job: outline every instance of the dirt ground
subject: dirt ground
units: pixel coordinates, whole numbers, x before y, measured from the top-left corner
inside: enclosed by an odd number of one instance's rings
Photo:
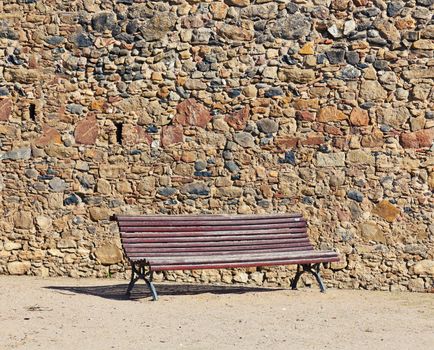
[[[396,293],[329,289],[325,295],[317,289],[303,289],[298,291],[237,286],[160,284],[156,286],[161,298],[156,302],[150,301],[149,292],[144,284],[137,284],[130,301],[123,296],[128,283],[119,280],[73,279],[0,276],[0,349],[92,350],[107,349],[339,349],[433,349],[434,339],[434,294]]]

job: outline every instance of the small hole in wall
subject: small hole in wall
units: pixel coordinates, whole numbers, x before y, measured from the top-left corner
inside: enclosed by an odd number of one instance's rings
[[[122,144],[122,137],[123,127],[123,123],[115,123],[116,131],[116,140],[118,144]]]
[[[34,103],[30,103],[29,108],[29,116],[32,121],[36,121],[36,105]]]

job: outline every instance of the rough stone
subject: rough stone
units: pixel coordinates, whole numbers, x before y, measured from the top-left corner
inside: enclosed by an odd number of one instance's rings
[[[353,108],[351,113],[350,116],[350,121],[352,125],[357,126],[367,126],[369,123],[369,116],[367,111],[357,107]]]
[[[34,226],[33,221],[32,213],[28,211],[18,211],[14,216],[14,224],[16,228],[21,229],[27,229],[25,230],[33,229]]]
[[[381,85],[381,84],[376,81],[370,80],[366,80],[361,83],[360,90],[360,97],[366,101],[382,101],[386,99],[387,95],[386,91],[385,91]]]
[[[225,117],[225,121],[232,127],[236,130],[242,130],[245,128],[250,115],[250,110],[249,106],[247,106],[230,114]]]
[[[423,260],[416,263],[413,268],[415,274],[418,275],[423,275],[434,276],[434,260]]]
[[[74,135],[76,143],[82,144],[91,145],[95,143],[97,138],[99,134],[99,130],[97,122],[96,117],[92,115],[90,115],[78,123],[75,129]]]
[[[25,275],[30,270],[31,266],[30,262],[26,261],[20,262],[22,261],[16,261],[7,264],[7,267],[9,274],[14,275]]]
[[[244,132],[239,132],[235,134],[234,135],[234,139],[236,143],[245,148],[251,148],[255,146],[254,138],[250,133]]]
[[[340,111],[334,106],[326,106],[328,107],[321,108],[317,116],[317,120],[321,122],[341,121],[347,119],[347,117],[344,113]]]
[[[278,77],[281,81],[286,82],[291,82],[303,84],[304,83],[310,83],[314,81],[316,77],[315,75],[315,71],[311,69],[290,68],[292,69],[280,69],[278,72]]]
[[[170,14],[166,13],[160,13],[156,15],[145,21],[145,23],[140,27],[140,31],[143,37],[147,41],[155,41],[164,38],[167,34],[173,27],[175,23],[174,17]]]
[[[320,167],[344,167],[345,165],[345,153],[341,152],[336,152],[338,153],[317,153],[316,160],[317,158],[317,166]]]
[[[161,131],[161,146],[164,147],[168,147],[175,144],[184,142],[183,141],[183,129],[181,125],[172,126],[171,125],[167,126],[164,126]]]
[[[108,243],[100,247],[95,250],[95,255],[99,262],[104,265],[111,265],[116,264],[122,261],[122,253],[118,246],[112,243]]]
[[[275,37],[290,40],[303,38],[309,34],[311,28],[311,24],[308,19],[308,18],[303,15],[297,13],[295,14],[289,15],[277,20],[273,27],[271,28],[271,32]]]
[[[372,212],[377,215],[389,222],[393,222],[397,218],[401,211],[397,208],[387,200],[382,200],[381,202],[376,205]]]
[[[10,98],[4,98],[0,99],[0,121],[7,121],[11,115],[12,111],[12,102]]]
[[[434,127],[429,129],[419,130],[414,132],[404,133],[401,134],[400,139],[401,145],[405,148],[416,148],[431,147],[433,143],[434,139]]]
[[[258,129],[262,132],[267,133],[276,133],[278,130],[279,126],[277,122],[272,119],[268,118],[263,118],[257,122]]]
[[[100,207],[91,207],[89,210],[90,218],[94,221],[108,220],[110,217],[111,213],[109,209],[108,208]]]
[[[207,124],[212,118],[212,117],[208,110],[201,104],[194,99],[188,99],[178,104],[177,109],[177,114],[174,121],[184,126],[197,126],[205,128]]]
[[[367,222],[359,224],[359,228],[361,237],[366,241],[374,241],[378,243],[382,243],[384,244],[386,243],[386,239],[383,232],[382,231],[378,225],[374,222]]]

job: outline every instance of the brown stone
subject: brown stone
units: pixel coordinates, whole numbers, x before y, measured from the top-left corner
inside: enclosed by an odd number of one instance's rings
[[[353,0],[353,3],[357,6],[366,6],[368,4],[368,0]]]
[[[99,133],[99,130],[96,118],[94,115],[88,115],[86,118],[79,122],[78,122],[74,133],[75,141],[80,144],[85,144],[90,145],[95,144],[97,138]]]
[[[61,136],[59,132],[54,128],[47,125],[46,124],[43,128],[43,135],[39,138],[33,143],[37,146],[46,146],[50,144],[62,144]]]
[[[230,114],[225,117],[225,121],[232,127],[236,130],[243,130],[246,126],[248,120],[250,116],[250,108],[249,106],[245,106],[245,107]]]
[[[315,98],[316,99],[299,99],[294,102],[294,108],[298,110],[315,110],[319,109],[319,100]]]
[[[386,243],[386,240],[384,234],[375,222],[366,222],[360,224],[359,229],[361,237],[366,241],[374,241],[378,243]]]
[[[246,6],[250,5],[250,0],[225,0],[225,4],[226,3],[231,6],[245,7]]]
[[[212,118],[212,117],[208,110],[203,105],[192,98],[190,98],[178,104],[177,109],[177,114],[175,118],[175,122],[180,124],[184,126],[197,126],[205,128],[207,124]]]
[[[111,213],[109,209],[108,208],[100,207],[91,207],[89,210],[89,212],[90,216],[93,221],[108,220],[110,217]]]
[[[0,121],[7,121],[11,115],[12,111],[12,102],[10,98],[2,98],[4,99],[0,99]]]
[[[15,214],[14,219],[14,223],[16,228],[21,229],[32,229],[34,226],[32,213],[28,211],[19,211]]]
[[[252,40],[254,36],[254,32],[253,30],[249,28],[245,28],[233,25],[228,24],[224,24],[218,28],[217,29],[217,33],[221,36],[227,39],[237,41],[250,41]]]
[[[142,143],[149,145],[152,143],[152,139],[150,135],[140,126],[136,125],[127,124],[123,126],[122,131],[122,144],[125,146],[133,146]]]
[[[431,191],[434,190],[434,171],[431,171],[430,175],[429,173],[428,182],[428,187],[429,187]]]
[[[427,275],[434,276],[434,260],[424,260],[417,262],[414,266],[414,273],[418,275]]]
[[[380,129],[374,129],[371,133],[362,137],[361,144],[364,147],[372,148],[373,147],[381,147],[384,143],[384,136]]]
[[[360,97],[366,101],[383,101],[386,99],[387,95],[386,91],[383,88],[377,81],[373,80],[366,80],[361,83],[360,90],[359,95],[360,93]]]
[[[161,146],[165,148],[174,144],[183,142],[183,128],[181,125],[171,126],[173,125],[170,125],[162,127],[161,134]]]
[[[212,2],[209,7],[210,9],[210,11],[214,19],[219,20],[225,19],[227,14],[228,9],[228,5],[224,4],[226,3],[216,2]]]
[[[348,8],[349,0],[333,0],[332,5],[333,9],[340,11],[344,11]]]
[[[299,50],[299,54],[302,55],[313,55],[315,53],[314,48],[314,43],[312,42],[308,42]]]
[[[114,244],[113,243],[109,243],[100,247],[95,250],[95,255],[97,259],[101,264],[105,265],[109,265],[116,264],[122,261],[122,253],[120,249]]]
[[[369,116],[367,111],[357,107],[354,107],[350,115],[350,121],[352,125],[357,126],[367,126],[369,123]]]
[[[397,208],[387,200],[382,200],[381,202],[376,205],[372,212],[377,215],[389,222],[393,222],[398,216],[400,214],[400,210]]]
[[[315,145],[320,145],[324,143],[325,141],[324,136],[320,135],[309,135],[302,141],[302,145],[310,146]]]
[[[277,137],[274,142],[278,148],[279,149],[283,151],[294,148],[297,146],[299,139],[300,138],[289,136],[279,136],[281,137]]]
[[[434,139],[434,127],[429,129],[419,130],[414,132],[402,133],[400,137],[400,141],[401,145],[405,148],[416,148],[431,147]]]
[[[298,120],[307,121],[314,121],[315,119],[315,114],[312,113],[308,111],[297,111],[296,114],[296,116]]]
[[[8,263],[7,266],[9,274],[14,275],[23,275],[25,274],[29,271],[31,267],[31,263],[27,261],[22,262],[18,261],[16,261],[14,262]]]
[[[322,122],[341,121],[347,119],[347,117],[344,113],[340,111],[334,106],[326,106],[328,107],[321,108],[318,114],[317,119],[318,121]]]
[[[278,77],[281,81],[286,82],[291,82],[303,84],[306,83],[310,83],[314,81],[315,79],[315,71],[312,69],[290,68],[292,69],[280,69],[278,73]]]

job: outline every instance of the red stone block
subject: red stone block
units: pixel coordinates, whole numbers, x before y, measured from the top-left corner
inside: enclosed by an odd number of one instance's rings
[[[54,128],[47,125],[46,124],[43,128],[43,135],[39,138],[33,143],[37,146],[45,146],[51,144],[61,144],[62,142],[60,133]]]
[[[312,113],[308,111],[297,111],[296,114],[296,116],[298,120],[307,121],[314,121],[315,119],[315,114]]]
[[[122,144],[125,146],[131,146],[142,143],[145,143],[149,145],[152,143],[152,139],[150,135],[141,127],[136,125],[136,126],[129,124],[123,126],[122,131]]]
[[[205,128],[207,124],[212,118],[211,114],[209,112],[205,107],[205,106],[198,102],[194,99],[190,98],[178,104],[177,109],[177,114],[175,117],[175,122],[180,124],[184,126],[197,126]]]
[[[232,127],[236,130],[243,130],[245,127],[249,118],[250,114],[250,108],[251,107],[247,106],[237,111],[230,114],[225,117],[225,121]]]
[[[434,128],[429,128],[431,129],[426,129],[413,132],[406,133],[402,133],[400,139],[401,145],[405,148],[416,148],[431,147],[434,139]]]
[[[297,147],[297,146],[299,139],[298,137],[286,136],[282,136],[284,137],[279,137],[275,139],[275,143],[279,150],[283,150],[284,151],[293,148]]]
[[[173,125],[170,125],[162,127],[161,134],[161,146],[165,148],[174,144],[183,142],[183,129],[181,125],[171,126]]]
[[[95,144],[97,138],[99,133],[99,130],[96,118],[94,115],[89,115],[77,124],[74,135],[76,142],[80,144],[85,144],[90,145]]]
[[[12,112],[12,102],[10,98],[3,98],[5,99],[0,99],[0,121],[7,121],[9,118]]]

